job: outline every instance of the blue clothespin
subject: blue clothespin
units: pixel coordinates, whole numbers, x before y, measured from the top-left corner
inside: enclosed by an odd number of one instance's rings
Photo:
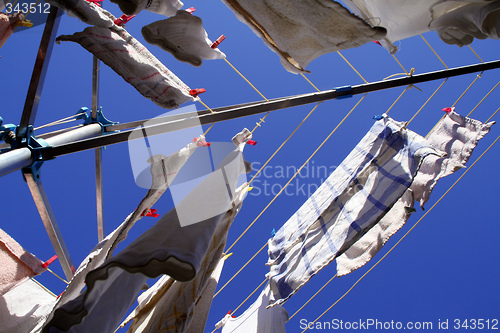
[[[273,228],[271,232],[271,236],[274,237],[276,233],[275,229]]]

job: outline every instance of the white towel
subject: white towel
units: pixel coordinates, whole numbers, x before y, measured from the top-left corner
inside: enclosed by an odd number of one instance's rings
[[[496,39],[500,39],[500,1],[471,1],[464,0],[462,1],[448,1],[439,3],[432,7],[432,14],[434,19],[429,26],[430,29],[436,31],[441,39],[448,44],[454,44],[460,46],[472,44],[474,38],[483,39],[489,38]]]
[[[452,111],[444,117],[429,134],[428,141],[435,149],[445,152],[446,156],[442,157],[431,155],[424,160],[411,186],[386,215],[386,216],[345,252],[336,259],[337,265],[337,273],[339,277],[348,274],[364,265],[374,257],[390,238],[394,234],[406,223],[413,209],[414,200],[420,201],[422,207],[428,199],[438,180],[463,168],[470,157],[479,140],[487,134],[494,122],[483,124],[476,120],[461,116]]]
[[[111,29],[100,27],[88,27],[82,32],[78,32],[72,35],[62,35],[57,38],[55,42],[70,41],[78,43],[110,67],[121,76],[144,96],[163,108],[176,108],[183,103],[196,100],[190,93],[190,88],[170,71],[139,42],[124,29],[116,26]]]
[[[201,66],[203,59],[211,60],[212,59],[220,59],[225,57],[224,53],[217,49],[212,49],[212,43],[202,25],[202,21],[199,17],[195,16],[184,10],[179,10],[175,16],[164,20],[154,22],[142,28],[142,33],[146,41],[151,44],[156,45],[170,53],[178,60],[189,63],[194,66]]]
[[[244,163],[241,155],[245,142],[235,148],[236,156],[224,160],[215,171],[206,178],[173,209],[162,217],[155,225],[145,232],[123,250],[86,275],[85,280],[87,288],[80,296],[55,309],[52,320],[44,327],[44,332],[57,332],[61,331],[84,332],[110,331],[117,327],[129,307],[148,278],[166,274],[179,281],[188,281],[194,278],[200,269],[217,226],[231,211],[234,193],[228,193],[229,189],[235,190],[239,175],[244,171]],[[182,218],[198,218],[198,223],[182,225]],[[202,214],[207,207],[212,208],[208,214]],[[184,211],[184,216],[178,216],[179,211]],[[227,196],[231,199],[227,207]],[[216,216],[213,212],[220,212]]]
[[[90,25],[102,27],[111,27],[115,25],[114,22],[116,19],[116,17],[106,10],[95,4],[84,0],[45,0],[49,4],[65,11],[69,16],[78,18],[82,21]]]
[[[216,328],[222,328],[222,333],[286,333],[285,325],[288,320],[288,313],[281,305],[277,305],[270,308],[266,308],[269,302],[271,295],[271,290],[268,282],[256,301],[241,315],[235,318],[228,314],[221,321],[216,324]]]
[[[230,225],[241,208],[242,203],[249,186],[245,184],[236,190],[233,209],[218,224],[201,267],[193,281],[180,282],[166,276],[162,278],[146,292],[139,297],[139,305],[120,326],[125,326],[129,321],[134,320],[127,332],[142,333],[149,332],[154,333],[159,332],[203,332],[213,296],[224,262],[221,258],[224,250]]]
[[[183,7],[184,4],[178,0],[111,0],[111,2],[118,4],[121,10],[127,15],[135,15],[144,9],[159,14],[166,16],[171,16],[175,15],[176,11]]]
[[[23,249],[21,245],[1,229],[0,230],[0,295],[4,294],[13,288],[29,279],[29,278],[40,274],[47,269],[42,266],[43,262],[30,253]]]
[[[36,332],[35,328],[39,329],[39,324],[41,324],[49,314],[57,298],[51,294],[36,283],[29,279],[0,296],[0,332],[5,333],[17,333]]]
[[[324,54],[341,50],[357,47],[371,41],[381,39],[387,31],[383,28],[372,27],[360,18],[352,14],[340,4],[331,0],[222,0],[236,15],[238,19],[249,26],[264,42],[272,50],[278,54],[284,67],[290,72],[295,73],[303,72],[309,63],[316,58]]]
[[[411,184],[422,161],[428,154],[438,154],[421,136],[405,128],[403,123],[397,122],[384,115],[370,130],[340,165],[299,209],[276,233],[269,241],[269,273],[271,289],[273,293],[272,304],[280,304],[290,297],[313,276],[344,252],[381,219],[397,201]]]

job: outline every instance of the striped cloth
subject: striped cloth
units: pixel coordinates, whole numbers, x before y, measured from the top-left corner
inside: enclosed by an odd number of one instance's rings
[[[404,123],[397,122],[386,116],[382,116],[349,155],[318,189],[269,241],[269,277],[273,296],[269,305],[282,303],[293,294],[314,275],[345,251],[367,231],[377,223],[403,194],[410,185],[424,157],[437,152],[419,135],[404,128]]]
[[[183,103],[196,100],[190,93],[190,88],[171,72],[144,46],[128,33],[125,29],[115,26],[111,29],[93,26],[72,35],[60,35],[55,42],[70,41],[78,43],[110,67],[121,76],[144,96],[150,99],[156,104],[164,108],[176,108]]]

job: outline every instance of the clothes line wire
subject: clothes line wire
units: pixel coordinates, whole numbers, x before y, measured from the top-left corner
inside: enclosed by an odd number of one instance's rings
[[[500,84],[500,80],[482,99],[480,101],[467,115],[467,117],[471,115],[482,103],[498,86]]]
[[[314,324],[325,314],[351,292],[354,287],[367,275],[383,260],[387,257],[388,254],[392,252],[395,247],[399,245],[405,237],[432,211],[437,205],[455,186],[471,169],[496,143],[500,139],[499,135],[494,141],[466,170],[448,189],[433,205],[395,244],[386,252],[382,258],[377,261],[373,266],[358,279],[341,297],[328,308],[318,317],[312,322]],[[303,333],[309,329],[307,328],[300,333]]]
[[[445,67],[446,69],[450,69],[449,68],[438,54],[430,44],[421,33],[420,35],[421,37],[427,45],[440,61]]]

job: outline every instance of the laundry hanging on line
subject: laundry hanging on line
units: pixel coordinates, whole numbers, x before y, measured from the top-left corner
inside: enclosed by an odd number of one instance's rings
[[[172,277],[164,276],[138,298],[139,304],[136,308],[120,326],[125,326],[128,322],[132,321],[128,331],[132,333],[161,332],[190,333],[204,332],[207,317],[224,262],[223,254],[229,229],[235,217],[240,210],[248,189],[248,184],[244,184],[236,190],[232,208],[218,224],[200,268],[195,278],[191,281],[184,282],[176,281]]]
[[[66,12],[69,16],[77,18],[81,20],[81,21],[90,25],[101,27],[105,27],[109,28],[115,25],[114,22],[116,19],[116,17],[108,11],[102,8],[94,3],[83,0],[46,0],[47,3],[60,9]]]
[[[211,47],[212,43],[202,25],[202,21],[199,17],[195,16],[184,10],[178,10],[175,16],[163,20],[154,22],[142,28],[142,35],[148,43],[155,45],[172,54],[177,60],[189,63],[194,66],[201,66],[203,59],[211,60],[225,58],[225,54],[216,48]]]
[[[314,275],[345,251],[378,222],[403,194],[410,185],[423,160],[430,154],[443,155],[434,149],[423,137],[405,128],[404,123],[395,121],[384,114],[347,157],[303,205],[276,233],[268,242],[269,261],[270,271],[268,275],[273,294],[270,305],[282,303],[291,296]]]
[[[64,331],[75,332],[112,331],[119,325],[129,306],[149,278],[167,274],[179,281],[188,281],[193,279],[199,271],[218,223],[231,213],[232,204],[235,199],[234,195],[239,176],[246,171],[242,153],[246,140],[251,139],[251,134],[247,139],[239,144],[233,152],[228,155],[214,172],[208,176],[173,209],[162,217],[155,225],[145,232],[123,250],[86,275],[85,280],[87,289],[77,297],[67,302],[55,310],[52,318],[44,327],[43,332],[57,332]],[[197,219],[196,223],[187,223],[182,219]]]
[[[128,232],[138,220],[142,219],[144,212],[151,208],[160,198],[175,178],[178,172],[199,146],[198,142],[204,142],[204,137],[200,136],[195,142],[191,142],[177,152],[173,153],[168,156],[160,155],[154,155],[147,160],[151,164],[150,169],[152,177],[152,182],[151,187],[134,212],[129,215],[122,224],[111,233],[92,250],[88,256],[84,259],[75,272],[69,284],[64,292],[58,299],[50,314],[47,321],[51,319],[55,310],[78,297],[85,287],[85,278],[88,273],[101,265],[112,256],[114,250],[120,242],[126,239]]]
[[[445,152],[446,156],[429,155],[423,162],[412,184],[402,197],[380,221],[340,256],[336,258],[337,268],[337,276],[342,276],[350,273],[368,263],[395,233],[402,228],[412,213],[415,200],[419,202],[422,208],[427,201],[438,180],[464,168],[474,149],[478,143],[489,131],[494,122],[484,124],[479,121],[466,117],[461,116],[451,110],[429,133],[427,141],[437,150]]]
[[[383,1],[361,0],[345,0],[344,3],[356,14],[371,24],[387,28],[387,36],[379,40],[384,47],[391,53],[397,52],[398,47],[392,43],[430,31],[436,31],[444,42],[461,46],[470,44],[474,38],[483,39],[487,38],[500,39],[500,1],[470,0],[387,0]]]
[[[111,0],[111,2],[118,4],[123,13],[127,15],[135,15],[145,9],[145,10],[169,17],[175,15],[177,11],[183,7],[184,3],[178,0]]]
[[[271,295],[271,291],[269,283],[267,283],[256,301],[241,315],[235,318],[228,314],[219,322],[215,325],[217,329],[223,328],[222,329],[221,333],[286,333],[285,325],[288,320],[288,312],[280,305],[276,305],[270,308],[266,308],[269,302]]]
[[[13,33],[17,24],[24,19],[24,14],[20,13],[9,14],[1,13],[0,14],[0,46],[1,48]]]
[[[56,38],[56,42],[65,41],[70,41],[78,43],[111,68],[145,97],[149,98],[156,104],[164,108],[176,108],[185,102],[199,100],[191,95],[191,89],[166,67],[138,41],[121,27],[115,26],[110,29],[103,27],[87,27],[84,31],[69,35],[62,35]]]
[[[339,3],[331,0],[302,0],[298,1],[276,0],[222,0],[235,14],[239,20],[248,25],[256,35],[260,37],[267,46],[279,56],[285,69],[293,73],[305,72],[307,65],[313,60],[321,55],[346,49],[357,47],[369,42],[383,38],[387,31],[381,27],[372,27],[363,20],[352,14]]]

